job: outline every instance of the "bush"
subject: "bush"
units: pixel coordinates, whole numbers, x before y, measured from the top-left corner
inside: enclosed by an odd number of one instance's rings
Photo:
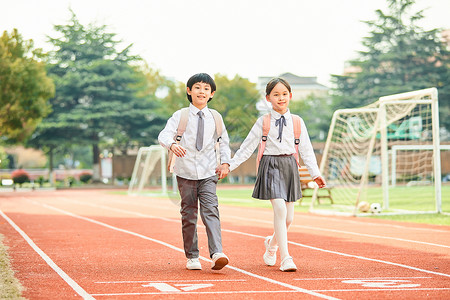
[[[89,182],[92,178],[92,174],[87,172],[84,172],[80,174],[80,181],[84,183],[85,183]]]
[[[20,184],[20,185],[26,182],[29,182],[30,178],[28,173],[24,170],[23,169],[19,169],[12,172],[11,176],[15,184]]]

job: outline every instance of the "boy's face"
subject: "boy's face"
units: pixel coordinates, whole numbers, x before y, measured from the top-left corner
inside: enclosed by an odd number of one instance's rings
[[[281,114],[283,114],[287,111],[289,103],[292,97],[292,93],[290,93],[286,86],[279,82],[275,86],[272,90],[269,95],[266,95],[266,100],[272,104],[273,109],[277,112]]]
[[[187,89],[187,93],[191,96],[192,100],[192,104],[196,107],[201,110],[202,109],[206,106],[210,98],[212,98],[215,92],[211,92],[211,87],[208,83],[198,82],[193,85],[191,90],[188,86]]]

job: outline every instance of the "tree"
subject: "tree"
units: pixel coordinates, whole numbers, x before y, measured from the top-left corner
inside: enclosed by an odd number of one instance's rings
[[[441,39],[438,29],[426,30],[416,25],[418,21],[424,18],[423,11],[410,13],[415,0],[388,0],[389,8],[389,13],[385,14],[380,10],[375,11],[379,19],[372,21],[366,21],[371,30],[368,37],[364,38],[362,43],[366,50],[359,52],[359,59],[350,61],[350,65],[357,71],[341,76],[334,75],[332,79],[336,86],[334,90],[334,97],[335,107],[359,107],[376,101],[379,97],[387,95],[432,87],[438,87],[440,108],[440,122],[450,131],[450,120],[447,116],[450,112],[450,86],[446,83],[450,82],[450,53]]]
[[[237,75],[231,80],[225,76],[220,74],[214,74],[217,90],[212,100],[209,105],[210,107],[219,111],[222,115],[230,138],[230,142],[240,142],[247,136],[258,116],[258,112],[255,105],[261,96],[259,92],[256,88],[256,85],[248,80]]]
[[[261,96],[256,88],[255,84],[244,78],[237,75],[231,80],[225,75],[215,74],[214,78],[217,88],[216,92],[212,100],[208,103],[208,107],[218,110],[222,115],[231,142],[241,142],[247,135],[259,115],[255,105]],[[167,118],[168,118],[176,111],[189,105],[186,95],[186,87],[185,83],[166,80],[161,86],[167,88],[167,94],[161,101],[159,112]]]
[[[329,96],[318,96],[311,94],[301,101],[291,101],[289,107],[291,113],[300,115],[305,123],[311,140],[318,141],[323,141],[326,139],[328,131],[332,117],[333,111],[331,103],[331,100]]]
[[[50,111],[50,106],[48,101],[54,94],[54,86],[51,79],[46,75],[45,64],[43,60],[45,56],[40,49],[33,49],[33,40],[25,41],[15,28],[10,35],[5,30],[1,37],[0,44],[0,137],[9,142],[23,142],[34,130],[39,123]]]
[[[157,138],[155,124],[162,124],[163,120],[153,112],[156,103],[146,96],[144,90],[146,86],[145,76],[138,66],[141,61],[139,57],[129,54],[131,45],[120,51],[117,50],[120,41],[116,40],[116,34],[106,32],[106,26],[82,26],[73,12],[68,25],[56,25],[55,30],[60,33],[61,37],[49,38],[56,50],[50,52],[50,61],[49,74],[54,79],[56,86],[56,95],[51,101],[53,110],[37,129],[30,143],[39,147],[46,148],[51,158],[53,150],[70,145],[92,145],[94,180],[99,180],[99,164],[100,144],[110,148],[118,147],[127,148],[130,144],[142,142],[139,138],[145,138],[149,143]],[[146,137],[144,133],[151,135]]]

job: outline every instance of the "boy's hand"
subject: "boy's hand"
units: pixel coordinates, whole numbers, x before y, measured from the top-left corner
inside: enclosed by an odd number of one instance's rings
[[[219,180],[224,178],[228,175],[229,171],[229,165],[225,163],[216,168],[216,173],[218,177]]]
[[[184,157],[186,153],[186,149],[183,147],[175,143],[173,143],[170,148],[171,151],[178,157]]]
[[[321,176],[317,177],[314,180],[318,186],[320,188],[324,188],[326,185],[326,183],[323,177]]]

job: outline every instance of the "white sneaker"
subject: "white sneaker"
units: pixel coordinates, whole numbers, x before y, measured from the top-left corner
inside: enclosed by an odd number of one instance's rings
[[[264,241],[264,243],[266,250],[263,256],[264,262],[267,264],[265,265],[271,266],[275,265],[276,261],[276,254],[278,247],[279,246],[270,247],[270,244],[271,236],[267,236]]]
[[[186,264],[186,268],[190,270],[201,270],[202,268],[200,262],[198,258],[190,258],[192,259],[188,259]]]
[[[229,260],[227,256],[223,253],[214,253],[212,257],[212,263],[211,268],[214,270],[219,270],[221,269],[228,264]]]
[[[298,269],[297,268],[293,261],[292,257],[288,256],[289,257],[284,258],[281,264],[280,270],[284,272],[294,272]]]

